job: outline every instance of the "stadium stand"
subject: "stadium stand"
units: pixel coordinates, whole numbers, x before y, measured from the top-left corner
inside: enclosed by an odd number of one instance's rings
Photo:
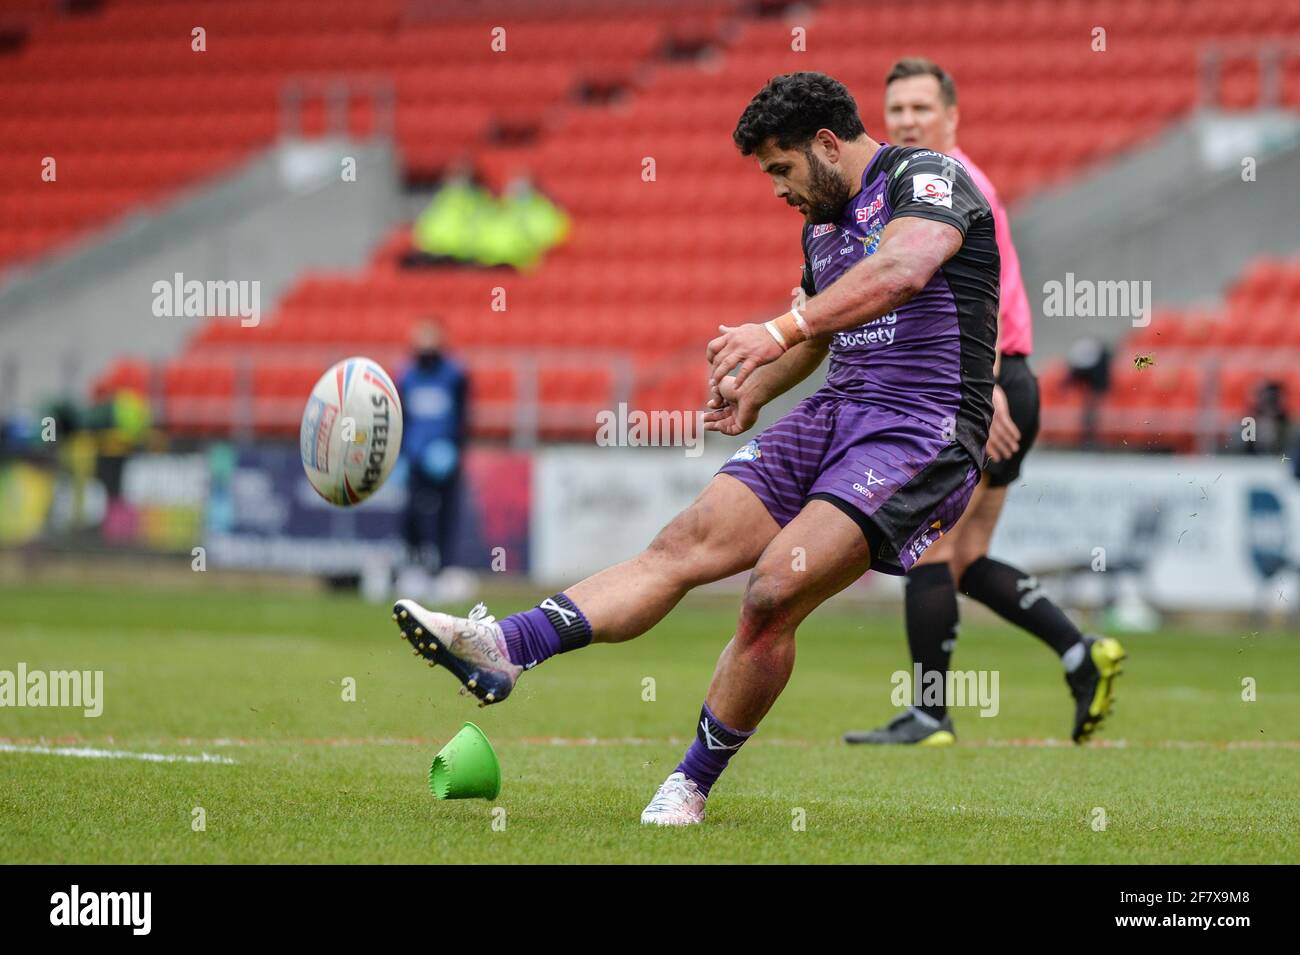
[[[94,390],[145,389],[168,427],[178,433],[291,435],[314,375],[331,359],[358,350],[397,364],[412,321],[433,311],[446,323],[448,345],[471,363],[476,434],[503,438],[515,432],[522,403],[539,400],[542,437],[577,437],[592,430],[590,410],[622,399],[644,408],[698,408],[703,383],[675,369],[684,349],[698,349],[719,323],[735,324],[778,306],[798,278],[797,230],[760,176],[748,175],[726,136],[743,104],[767,75],[806,67],[775,4],[568,0],[531,19],[521,4],[488,6],[509,13],[508,55],[494,53],[486,40],[496,21],[479,7],[386,0],[207,0],[184,4],[143,0],[77,4],[78,14],[59,13],[56,4],[27,0],[6,10],[0,115],[0,263],[30,262],[111,218],[159,202],[288,134],[394,134],[408,182],[426,184],[466,157],[495,188],[524,170],[575,219],[572,239],[534,272],[400,269],[410,229],[399,224],[360,273],[307,275],[256,330],[213,319],[161,370],[125,357],[102,374]],[[1259,55],[1238,56],[1221,41],[1296,35],[1300,8],[1267,0],[1069,3],[939,0],[928,5],[922,46],[961,79],[964,145],[1012,202],[1150,137],[1204,100],[1210,38],[1220,43],[1213,95],[1221,105],[1249,107],[1262,97]],[[1134,340],[1132,348],[1158,345],[1162,356],[1142,378],[1118,354],[1114,388],[1102,407],[1101,440],[1188,449],[1223,428],[1200,413],[1205,401],[1237,401],[1250,385],[1219,379],[1241,363],[1202,361],[1226,348],[1271,350],[1285,339],[1296,302],[1291,267],[1274,264],[1233,291],[1223,316],[1156,320],[1147,332],[1181,342]],[[833,34],[837,50],[816,62],[855,89],[876,90],[893,56],[872,42],[881,23],[907,22],[914,8],[898,0],[870,5],[833,0],[807,14],[809,48]],[[1052,440],[1078,437],[1063,374],[1053,367],[1043,377]],[[1277,101],[1300,107],[1300,57],[1281,62]],[[58,183],[40,183],[33,174],[46,154],[58,156]],[[1108,24],[1104,52],[1077,40],[1097,23]],[[507,311],[490,311],[486,289],[507,289]],[[1177,412],[1145,431],[1150,406]],[[581,375],[572,366],[575,345],[592,349]],[[191,50],[191,29],[205,28],[206,52]],[[1234,309],[1249,310],[1252,322],[1232,323]],[[654,159],[654,181],[643,179],[646,158]]]
[[[1156,311],[1149,324],[1119,342],[1111,360],[1109,389],[1098,399],[1096,443],[1109,448],[1211,452],[1230,448],[1245,416],[1254,415],[1259,386],[1272,382],[1281,385],[1285,413],[1300,419],[1300,324],[1300,260],[1258,259],[1246,270],[1218,308]],[[1072,381],[1066,359],[1056,359],[1040,370],[1043,408],[1043,441],[1072,447],[1083,437],[1086,390]]]
[[[29,3],[8,17],[21,42],[0,59],[0,80],[8,93],[0,110],[0,135],[10,148],[1,179],[7,186],[0,221],[0,261],[33,257],[98,223],[212,174],[276,140],[287,121],[307,136],[326,130],[332,109],[343,110],[344,128],[361,136],[377,131],[384,100],[377,95],[330,98],[350,84],[369,92],[377,81],[395,97],[395,133],[410,177],[431,175],[499,128],[534,127],[581,82],[620,76],[629,61],[645,59],[686,5],[681,0],[650,6],[614,21],[594,14],[558,19],[552,13],[511,22],[507,57],[494,53],[485,40],[493,24],[483,18],[427,22],[408,20],[403,0],[304,2],[300,0],[202,0],[190,3],[122,0],[112,3],[79,5],[89,13],[57,15],[55,3]],[[49,154],[59,158],[58,201],[31,174]],[[191,48],[196,25],[205,31],[202,53]],[[302,96],[295,115],[286,116],[286,101]]]

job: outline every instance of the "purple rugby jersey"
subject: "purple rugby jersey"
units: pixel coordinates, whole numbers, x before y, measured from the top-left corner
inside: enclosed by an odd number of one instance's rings
[[[862,188],[834,223],[804,226],[804,291],[811,296],[827,288],[855,264],[875,252],[884,228],[894,217],[915,216],[948,223],[963,233],[963,246],[939,269],[919,294],[895,311],[875,320],[832,336],[830,368],[824,391],[916,418],[954,438],[982,465],[991,414],[992,371],[997,330],[999,260],[993,217],[986,200],[960,162],[946,155],[922,148],[885,146],[880,149],[862,176]]]
[[[962,248],[943,264],[921,292],[895,312],[832,337],[830,370],[825,385],[738,450],[719,470],[747,485],[781,527],[793,520],[812,499],[827,500],[858,523],[875,549],[870,567],[888,574],[905,574],[935,541],[958,522],[978,481],[992,410],[993,362],[997,328],[999,260],[992,212],[958,161],[925,149],[885,146],[877,154],[862,177],[863,188],[834,223],[804,227],[804,288],[811,296],[830,285],[855,264],[875,252],[886,224],[897,216],[918,216],[951,224],[963,234]]]

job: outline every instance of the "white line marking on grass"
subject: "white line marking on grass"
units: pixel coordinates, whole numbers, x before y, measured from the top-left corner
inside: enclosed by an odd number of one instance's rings
[[[1110,749],[1165,749],[1190,750],[1300,750],[1300,741],[1294,740],[1142,740],[1110,739],[1094,737],[1081,746],[1068,739],[1046,738],[1023,738],[991,739],[958,743],[957,747],[978,748],[1013,748]]]
[[[1157,740],[1131,741],[1123,739],[1103,739],[1095,737],[1081,747],[1068,739],[1044,738],[1015,738],[959,741],[954,749],[1010,749],[1017,748],[1076,749],[1099,748],[1122,749],[1239,750],[1300,750],[1300,741],[1294,740]],[[502,744],[515,743],[526,745],[569,747],[606,746],[679,745],[687,741],[679,737],[663,738],[621,737],[608,738],[588,737],[522,737],[499,740]],[[770,738],[761,741],[764,746],[787,746],[807,748],[836,742],[829,739]]]
[[[36,754],[101,759],[131,759],[150,762],[172,763],[176,762],[189,763],[198,763],[237,764],[236,760],[228,757],[203,753],[197,755],[153,753],[115,750],[105,750],[88,747],[51,747],[35,745],[17,745],[6,743],[0,743],[0,752]]]
[[[1289,739],[1195,740],[1133,740],[1095,737],[1081,747],[1065,738],[995,738],[980,740],[963,739],[953,749],[1155,749],[1232,751],[1239,750],[1300,751],[1300,740]],[[158,737],[134,740],[136,745],[177,746],[201,746],[207,748],[237,748],[298,746],[325,747],[403,746],[440,747],[448,741],[443,738],[423,737],[361,736],[357,737],[207,738],[183,737]],[[618,737],[504,736],[496,739],[498,744],[549,747],[680,746],[689,743],[688,737]],[[0,751],[27,751],[23,748],[42,741],[85,745],[89,742],[74,736],[57,737],[0,737]],[[225,757],[203,754],[199,756],[168,756],[127,751],[110,754],[116,758],[137,758],[157,761],[236,762]],[[809,748],[839,744],[834,738],[778,738],[764,738],[760,745]],[[103,756],[111,751],[95,750],[71,755]],[[97,741],[112,744],[117,741],[108,736]],[[33,751],[46,751],[45,746],[35,746]]]

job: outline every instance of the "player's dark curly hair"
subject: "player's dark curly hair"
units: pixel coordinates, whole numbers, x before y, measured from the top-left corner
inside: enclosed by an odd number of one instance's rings
[[[854,140],[865,132],[855,101],[845,86],[830,76],[815,72],[799,72],[775,76],[755,95],[742,114],[733,133],[733,139],[743,155],[750,156],[768,139],[773,138],[781,149],[789,149],[808,145],[819,129],[827,128],[843,140]]]

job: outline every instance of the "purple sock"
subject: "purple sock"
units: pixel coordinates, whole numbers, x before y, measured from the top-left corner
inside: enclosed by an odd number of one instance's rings
[[[705,703],[702,707],[696,738],[675,770],[682,773],[696,783],[702,793],[707,796],[711,788],[726,767],[730,759],[740,747],[756,730],[744,732],[733,729],[720,722]]]
[[[507,654],[511,662],[530,669],[556,654],[580,648],[590,644],[592,637],[591,626],[583,614],[567,596],[561,593],[541,602],[537,607],[521,613],[512,614],[500,622],[506,644]]]

